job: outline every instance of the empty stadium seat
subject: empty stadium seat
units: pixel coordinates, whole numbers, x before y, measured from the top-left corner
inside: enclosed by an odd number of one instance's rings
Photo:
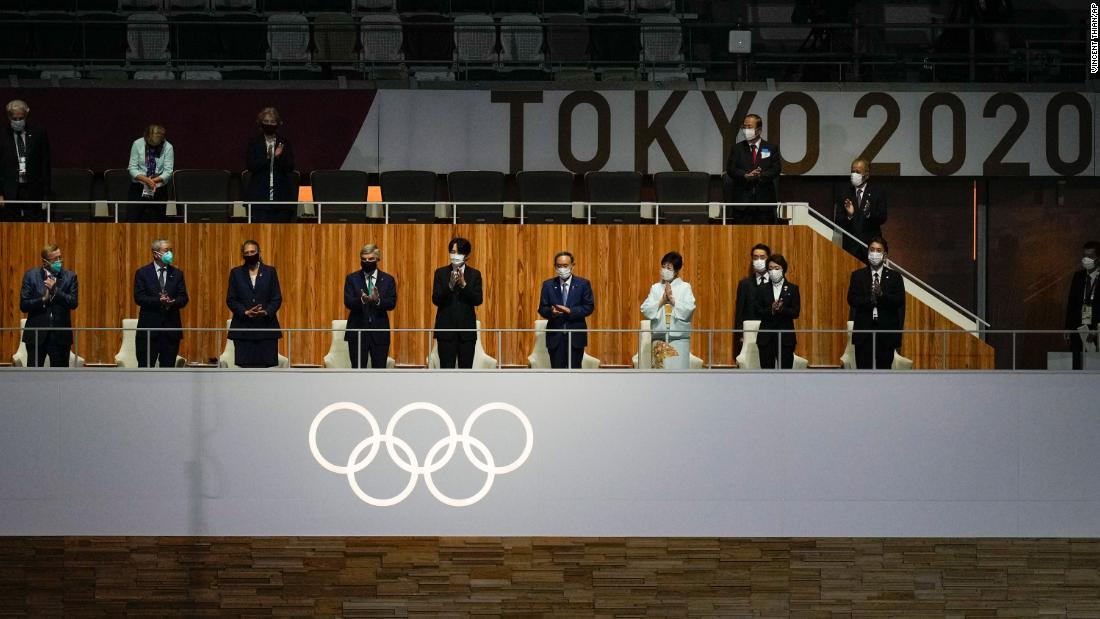
[[[89,13],[81,16],[81,21],[83,40],[84,59],[91,62],[122,62],[128,50],[127,38],[128,40],[127,25],[123,17],[110,13]]]
[[[678,171],[655,173],[653,177],[656,199],[659,204],[658,223],[679,223],[704,224],[709,222],[709,196],[710,174],[703,172],[691,172]],[[665,206],[665,203],[695,203],[691,206],[683,205]]]
[[[451,201],[456,203],[465,202],[473,204],[455,205],[457,221],[468,223],[495,223],[503,221],[503,207],[500,203],[504,200],[504,174],[496,171],[456,171],[447,175]]]
[[[393,223],[432,223],[436,218],[436,203],[437,199],[436,174],[430,171],[404,170],[381,172],[379,179],[383,202],[402,202],[408,204],[388,204],[388,222]]]
[[[213,9],[219,11],[233,10],[252,11],[257,10],[257,0],[213,0]]]
[[[221,45],[226,60],[254,65],[263,65],[266,57],[267,43],[266,24],[261,17],[251,14],[243,13],[224,16],[219,30]]]
[[[178,60],[186,62],[210,62],[221,59],[223,55],[218,34],[220,26],[217,22],[220,18],[204,13],[186,13],[172,17],[170,24],[174,52],[173,56]]]
[[[675,10],[675,2],[672,0],[634,0],[635,10],[641,12],[657,12],[664,11],[666,12]]]
[[[544,23],[546,27],[546,45],[549,61],[556,71],[578,71],[586,68],[590,59],[589,51],[590,39],[588,23],[581,15],[567,14],[544,15]]]
[[[628,4],[627,0],[586,0],[586,10],[593,12],[626,12],[628,8]]]
[[[105,170],[103,176],[105,195],[110,207],[123,209],[118,213],[120,221],[135,220],[141,205],[127,203],[129,189],[132,181],[128,168],[118,168]],[[170,183],[169,188],[174,186]]]
[[[544,39],[541,19],[536,15],[522,15],[518,14],[501,16],[500,23],[501,59],[504,64],[503,69],[507,71],[524,67],[516,65],[541,65],[544,60],[543,48],[544,44]]]
[[[306,62],[310,60],[309,44],[310,40],[309,25],[307,17],[301,14],[275,14],[269,16],[267,21],[268,25],[267,34],[270,59],[276,62]]]
[[[119,0],[119,9],[126,11],[156,11],[164,8],[164,0]]]
[[[127,58],[133,60],[152,60],[161,61],[170,59],[169,48],[169,30],[166,16],[158,13],[134,13],[127,18]]]
[[[495,23],[491,15],[485,14],[473,14],[469,15],[460,15],[454,18],[454,28],[455,58],[461,63],[479,64],[494,63],[498,60],[497,51],[497,36]]]
[[[19,13],[0,13],[0,58],[18,59],[28,57],[33,44],[30,27],[26,22],[26,15]]]
[[[452,21],[441,14],[417,14],[405,17],[402,21],[406,55],[406,60],[418,79],[453,79],[452,65],[454,54],[454,27]]]
[[[313,20],[313,34],[315,51],[314,60],[318,62],[349,63],[358,60],[358,36],[357,25],[353,16],[341,13],[323,13],[315,16]]]
[[[138,70],[133,73],[132,79],[137,80],[176,80],[175,72],[166,66],[161,68],[155,68]]]
[[[380,79],[392,76],[400,77],[403,73],[400,63],[404,60],[403,44],[404,40],[400,17],[392,14],[368,14],[361,19],[360,38],[364,68],[371,79]]]
[[[94,173],[90,169],[70,168],[54,168],[51,173],[52,180],[50,198],[54,200],[75,201],[87,201],[79,204],[52,204],[50,211],[51,221],[90,221],[92,216],[92,189],[94,178]]]
[[[588,203],[628,203],[619,205],[591,205],[592,221],[600,223],[640,223],[641,208],[639,204],[641,200],[641,186],[642,178],[640,173],[631,171],[614,172],[595,171],[586,173],[585,182]]]
[[[228,221],[230,216],[229,189],[230,173],[225,170],[203,169],[177,170],[174,175],[173,181],[176,199],[181,205],[177,214],[186,215],[188,222],[207,221]],[[190,202],[224,202],[224,204],[204,204],[185,206]]]
[[[520,202],[524,204],[523,209],[525,223],[570,223],[572,219],[572,198],[574,174],[564,171],[520,171],[516,177]],[[566,204],[558,205],[532,205],[527,202],[560,202]]]
[[[362,202],[366,200],[369,183],[368,173],[357,170],[318,170],[312,172],[310,179],[315,203],[320,206],[320,223],[347,222],[362,223],[366,221],[367,211],[365,205],[325,205],[324,202]]]
[[[637,22],[632,18],[624,15],[599,15],[592,22],[600,36],[592,37],[593,61],[597,66],[597,70],[605,79],[616,78],[631,78],[636,77],[640,54],[640,33]]]
[[[395,0],[356,0],[356,6],[358,10],[379,11],[392,11],[395,7]]]
[[[51,13],[36,13],[29,16],[30,21],[33,22],[32,31],[34,57],[40,60],[58,62],[68,61],[79,53],[76,47],[80,40],[80,24],[74,21],[70,15]]]
[[[680,20],[672,15],[660,14],[656,15],[646,15],[641,18],[640,33],[643,65],[648,65],[646,72],[651,80],[687,79],[688,75],[683,66],[684,59],[683,48],[683,33]]]

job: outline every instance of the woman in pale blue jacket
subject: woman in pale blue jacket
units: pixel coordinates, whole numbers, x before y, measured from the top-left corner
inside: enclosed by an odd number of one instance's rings
[[[137,139],[132,144],[129,161],[129,171],[132,181],[128,193],[128,199],[131,203],[130,214],[140,221],[164,221],[166,217],[166,208],[164,202],[168,197],[167,189],[174,171],[174,151],[172,145],[165,140],[166,131],[163,126],[152,124],[147,127],[142,138]],[[162,202],[155,205],[151,202]]]

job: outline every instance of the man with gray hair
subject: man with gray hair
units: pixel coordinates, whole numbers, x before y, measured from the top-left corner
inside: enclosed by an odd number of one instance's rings
[[[383,254],[378,246],[369,243],[363,246],[359,254],[360,268],[346,276],[344,290],[344,303],[349,312],[345,334],[352,368],[368,367],[377,368],[386,368],[390,341],[390,325],[388,313],[396,308],[397,290],[396,281],[392,275],[383,272],[377,267]]]
[[[172,243],[166,239],[157,239],[151,245],[152,263],[141,267],[136,271],[134,279],[134,301],[139,306],[138,331],[136,335],[136,354],[139,367],[174,368],[183,335],[180,311],[189,301],[183,272],[174,266],[175,258]]]
[[[40,203],[5,204],[5,201],[16,200],[40,201],[47,199],[51,185],[51,166],[47,133],[44,128],[30,125],[27,120],[30,110],[25,102],[17,99],[5,105],[9,123],[0,132],[0,219],[10,221],[32,221],[45,219]]]

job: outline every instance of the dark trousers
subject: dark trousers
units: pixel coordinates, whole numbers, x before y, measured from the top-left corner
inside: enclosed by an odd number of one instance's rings
[[[1083,346],[1079,334],[1075,332],[1070,334],[1070,349],[1072,353],[1073,365],[1074,370],[1083,370]]]
[[[781,369],[791,369],[793,365],[794,348],[785,346],[780,350],[778,340],[765,344],[758,344],[761,368],[768,369],[774,369],[778,359]]]
[[[439,339],[437,342],[440,367],[444,369],[450,369],[457,367],[461,369],[467,369],[472,368],[474,356],[475,344],[473,340],[468,341],[448,340]]]
[[[7,221],[45,221],[45,213],[40,203],[23,203],[18,205],[12,204],[6,204],[0,208],[0,220]],[[20,185],[15,196],[4,196],[10,200],[39,200],[43,198],[37,191],[32,193],[26,185]]]
[[[293,221],[297,213],[297,205],[285,204],[272,205],[255,202],[251,204],[251,220],[255,223],[289,223]]]
[[[139,332],[136,336],[135,349],[139,368],[152,367],[171,368],[175,366],[180,344],[180,338],[174,334],[167,334],[163,332],[153,332],[149,333]]]
[[[48,357],[51,368],[60,368],[69,367],[69,359],[71,344],[61,344],[52,334],[48,334],[41,343],[36,345],[33,341],[27,345],[28,353],[28,362],[31,367],[43,367]]]
[[[561,343],[553,347],[548,347],[548,352],[552,369],[581,369],[584,355],[584,347],[573,347],[571,350],[566,343]]]
[[[371,368],[380,369],[386,369],[389,343],[372,343],[368,337],[364,334],[361,343],[355,340],[349,341],[348,344],[350,361],[353,368],[361,368],[365,367],[368,360]]]
[[[162,203],[158,204],[152,204],[149,202],[162,202],[167,200],[168,196],[167,186],[163,186],[157,189],[152,199],[146,200],[142,198],[144,184],[138,183],[131,183],[128,192],[129,203],[126,209],[126,219],[130,221],[143,222],[163,222],[168,221],[166,214],[166,205]]]
[[[857,369],[892,369],[895,350],[892,340],[892,336],[888,337],[883,334],[876,334],[855,345],[854,344]]]

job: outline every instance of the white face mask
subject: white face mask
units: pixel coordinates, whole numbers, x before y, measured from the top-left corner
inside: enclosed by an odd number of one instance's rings
[[[752,259],[752,266],[755,272],[760,273],[764,272],[766,267],[766,260],[762,259]]]
[[[778,283],[782,281],[784,277],[784,272],[780,269],[771,269],[768,273],[770,280],[773,284]]]
[[[461,254],[454,253],[450,254],[451,265],[460,265],[464,263],[465,259],[465,255]]]
[[[660,273],[662,281],[669,282],[675,278],[675,274],[674,270],[667,268],[662,268]]]
[[[556,271],[559,277],[564,280],[569,278],[571,274],[571,267],[557,267]]]
[[[758,135],[758,131],[754,128],[742,128],[742,132],[746,140],[751,142],[751,141],[755,140]]]
[[[858,187],[862,185],[865,181],[865,177],[861,174],[854,172],[850,175],[851,182],[854,187]]]
[[[884,253],[880,252],[868,252],[868,260],[871,265],[876,268],[881,265],[884,259]]]
[[[1083,257],[1081,262],[1083,267],[1090,272],[1095,266],[1095,259],[1087,257]]]

